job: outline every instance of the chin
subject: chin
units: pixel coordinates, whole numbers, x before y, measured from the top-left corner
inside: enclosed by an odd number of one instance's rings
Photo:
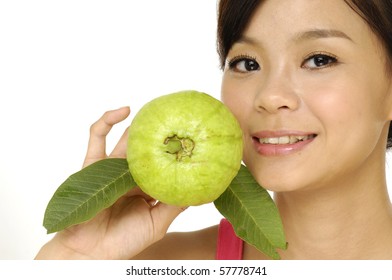
[[[260,172],[261,169],[252,170],[252,168],[249,169],[257,183],[262,187],[269,191],[274,192],[290,192],[297,191],[305,189],[305,182],[299,182],[299,178],[302,176],[298,176],[298,173],[294,175],[287,172],[276,172],[264,170],[267,172]],[[301,178],[306,178],[305,176]]]
[[[315,166],[312,160],[299,155],[287,157],[272,157],[264,158],[249,151],[245,151],[243,161],[259,185],[272,192],[291,192],[307,190],[315,186],[315,184],[320,179],[325,177],[320,173],[320,169],[317,165]],[[317,187],[320,184],[316,184]]]
[[[301,190],[304,188],[291,184],[285,184],[285,182],[273,183],[275,182],[268,183],[270,182],[265,182],[267,183],[259,183],[262,187],[271,192],[281,193],[284,192],[292,192]]]

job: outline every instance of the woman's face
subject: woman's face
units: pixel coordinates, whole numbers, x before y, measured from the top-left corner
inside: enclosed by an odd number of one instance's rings
[[[357,13],[352,10],[343,0],[266,0],[260,5],[241,39],[233,45],[228,55],[222,83],[222,100],[232,111],[239,121],[244,133],[244,161],[258,182],[265,187],[274,191],[286,191],[319,187],[343,182],[379,163],[385,155],[386,135],[391,114],[391,82],[386,73],[385,54],[376,37]]]

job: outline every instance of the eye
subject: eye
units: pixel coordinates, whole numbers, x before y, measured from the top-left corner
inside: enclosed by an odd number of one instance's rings
[[[336,57],[329,54],[318,53],[310,55],[302,64],[301,67],[304,68],[312,70],[315,69],[319,69],[329,67],[335,65],[338,61]]]
[[[241,56],[234,57],[234,58],[229,61],[228,62],[228,68],[236,72],[242,73],[246,73],[254,71],[260,70],[260,67],[255,58],[248,56],[241,55]]]

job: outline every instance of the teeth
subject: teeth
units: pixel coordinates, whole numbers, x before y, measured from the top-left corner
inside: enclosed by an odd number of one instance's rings
[[[292,144],[296,143],[300,141],[304,141],[313,138],[313,135],[308,135],[304,136],[285,136],[279,137],[261,138],[260,137],[259,142],[263,144],[276,144],[274,145],[281,144]]]
[[[278,138],[279,140],[279,144],[289,144],[290,142],[290,138],[289,136],[286,136]]]

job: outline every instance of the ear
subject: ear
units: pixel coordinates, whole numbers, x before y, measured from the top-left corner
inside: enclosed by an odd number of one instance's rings
[[[390,78],[389,77],[390,81],[388,91],[386,97],[387,97],[385,101],[387,105],[387,118],[388,120],[392,120],[392,75],[391,73]]]

